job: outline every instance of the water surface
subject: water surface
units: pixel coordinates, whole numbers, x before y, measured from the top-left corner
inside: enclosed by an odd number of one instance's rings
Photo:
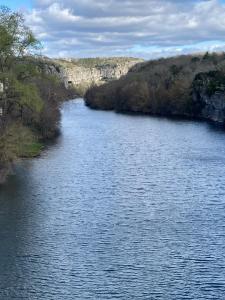
[[[185,121],[177,121],[145,116],[132,116],[89,110],[80,100],[68,102],[64,105],[62,119],[62,134],[55,144],[48,147],[39,158],[25,161],[19,164],[16,171],[5,186],[0,188],[0,299],[49,299],[64,300],[151,299],[173,300],[178,299],[224,299],[225,291],[225,133],[214,129],[204,123]]]

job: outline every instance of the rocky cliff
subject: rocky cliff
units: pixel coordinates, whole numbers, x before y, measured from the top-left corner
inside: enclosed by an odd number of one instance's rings
[[[218,71],[211,71],[206,73],[199,73],[195,78],[192,85],[193,89],[192,93],[194,102],[197,104],[199,112],[199,117],[210,120],[217,123],[221,124],[225,124],[225,76],[222,72]]]
[[[67,88],[74,87],[79,93],[83,94],[90,86],[95,85],[99,85],[103,84],[112,80],[118,79],[122,76],[127,74],[129,70],[137,64],[143,62],[143,60],[134,58],[125,58],[121,57],[117,58],[97,58],[75,59],[66,59],[46,60],[46,72],[57,75],[64,83]]]

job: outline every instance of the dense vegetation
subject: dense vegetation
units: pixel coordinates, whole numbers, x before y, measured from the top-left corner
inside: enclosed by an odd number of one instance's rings
[[[207,53],[204,55],[190,55],[150,61],[136,65],[127,75],[118,80],[111,82],[99,87],[93,87],[87,91],[85,96],[86,100],[86,104],[93,108],[109,110],[114,110],[122,112],[137,112],[164,115],[189,116],[199,116],[202,103],[196,102],[196,97],[192,97],[200,85],[207,83],[206,94],[214,93],[217,90],[224,90],[225,78],[225,54]],[[198,81],[201,77],[201,82]]]
[[[55,77],[45,74],[43,63],[33,56],[40,48],[40,44],[35,38],[29,28],[25,26],[23,17],[21,14],[13,12],[5,7],[1,7],[0,10],[0,181],[6,172],[11,163],[19,157],[28,157],[37,155],[41,150],[43,140],[53,137],[57,133],[60,114],[59,108],[60,100],[65,97],[65,90]]]

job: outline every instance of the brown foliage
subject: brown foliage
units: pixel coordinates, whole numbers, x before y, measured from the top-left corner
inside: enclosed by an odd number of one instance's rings
[[[196,75],[202,72],[208,72],[212,70],[219,70],[225,73],[225,54],[208,53],[204,55],[193,55],[181,56],[164,59],[154,60],[136,65],[127,75],[116,81],[108,83],[102,86],[89,89],[85,96],[86,100],[86,104],[94,108],[105,109],[114,109],[118,111],[129,111],[159,114],[178,115],[189,115],[193,110],[193,104],[191,95],[192,83]]]

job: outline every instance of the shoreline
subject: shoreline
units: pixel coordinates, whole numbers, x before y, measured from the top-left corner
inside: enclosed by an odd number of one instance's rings
[[[85,105],[90,109],[98,111],[114,112],[120,114],[135,116],[143,116],[163,118],[176,121],[193,121],[204,122],[209,125],[215,126],[215,127],[223,129],[225,132],[225,123],[221,122],[207,118],[203,116],[196,116],[189,114],[182,115],[180,114],[170,114],[156,113],[146,112],[127,110],[107,109],[102,108],[93,106],[87,103],[85,99],[84,97],[84,99]]]

